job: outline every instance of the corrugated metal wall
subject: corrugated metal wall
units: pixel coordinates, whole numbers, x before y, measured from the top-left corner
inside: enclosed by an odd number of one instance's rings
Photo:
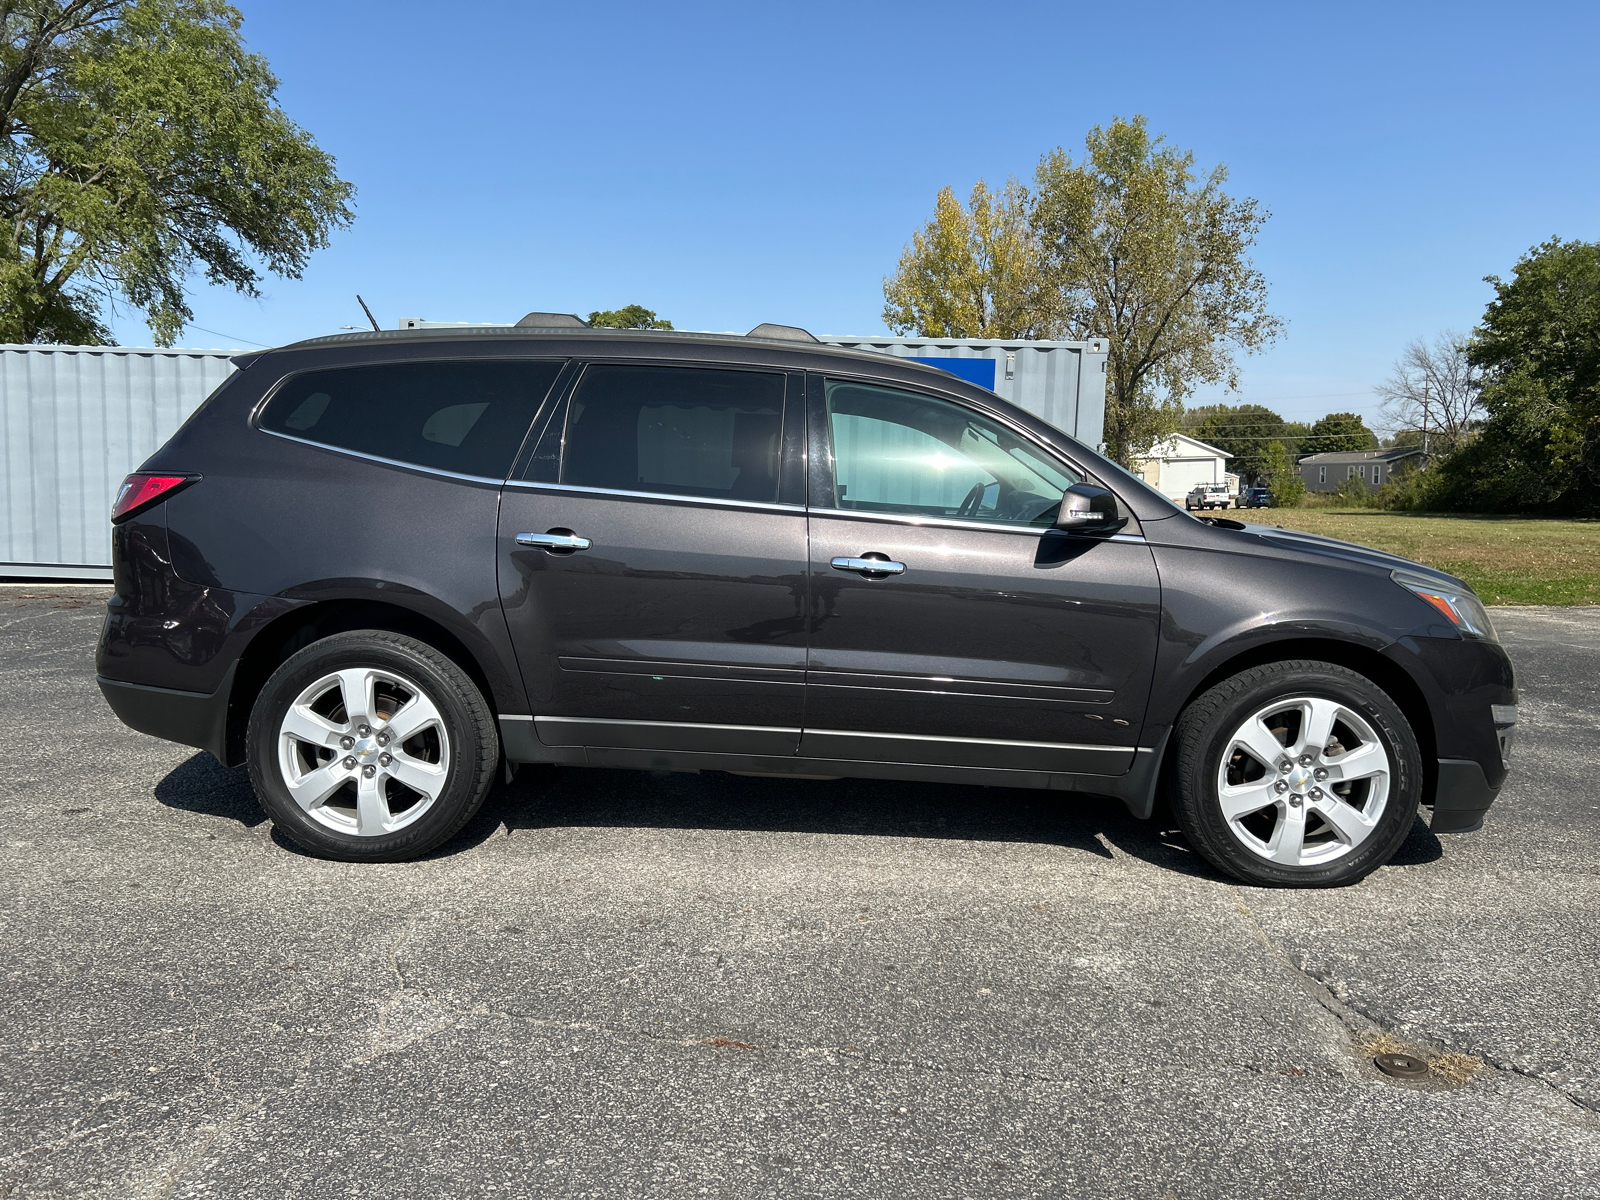
[[[157,449],[233,370],[230,350],[0,345],[0,576],[110,578],[109,508],[120,481]],[[819,339],[826,343],[914,358],[979,358],[995,360],[995,392],[1093,447],[1101,442],[1104,413],[1104,342],[1047,342],[839,336]]]
[[[240,351],[0,345],[0,576],[110,578],[110,506],[120,481],[170,437],[186,417],[234,370],[229,358]]]
[[[1106,341],[1050,341],[873,337],[822,335],[818,339],[826,344],[885,353],[904,358],[982,358],[996,361],[994,390],[999,396],[1035,415],[1094,449],[1103,441]]]

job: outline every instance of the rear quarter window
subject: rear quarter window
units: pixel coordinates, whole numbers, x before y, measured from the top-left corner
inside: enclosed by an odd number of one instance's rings
[[[560,361],[422,362],[348,367],[300,373],[287,380],[271,398],[258,419],[260,429],[323,445],[426,468],[495,479],[504,478],[540,405],[564,364]]]

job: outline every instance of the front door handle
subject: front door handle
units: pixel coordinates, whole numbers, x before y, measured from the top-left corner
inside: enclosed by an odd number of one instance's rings
[[[885,557],[841,557],[833,557],[830,564],[833,569],[854,572],[869,576],[886,576],[903,574],[907,568],[904,563],[890,560]]]
[[[593,543],[590,539],[573,534],[570,530],[554,530],[540,534],[528,532],[516,534],[515,541],[520,546],[541,548],[552,553],[571,553],[590,549]]]

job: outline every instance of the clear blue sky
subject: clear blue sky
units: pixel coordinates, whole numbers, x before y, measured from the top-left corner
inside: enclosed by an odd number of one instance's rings
[[[1474,325],[1490,293],[1481,276],[1508,273],[1520,253],[1550,236],[1600,240],[1600,4],[1112,5],[419,4],[239,0],[247,41],[281,76],[281,104],[331,152],[357,189],[355,224],[315,257],[301,282],[269,279],[258,302],[197,282],[188,346],[275,344],[360,323],[359,290],[386,329],[402,318],[511,321],[531,309],[581,312],[642,302],[684,328],[743,330],[768,319],[834,334],[883,332],[881,282],[942,186],[1029,176],[1042,153],[1058,144],[1076,152],[1091,125],[1138,113],[1204,165],[1228,164],[1233,194],[1255,196],[1272,214],[1255,255],[1288,333],[1273,350],[1247,360],[1240,400],[1262,400],[1292,419],[1377,407],[1371,393],[1409,338]],[[124,344],[149,344],[142,321],[127,316],[114,326]]]

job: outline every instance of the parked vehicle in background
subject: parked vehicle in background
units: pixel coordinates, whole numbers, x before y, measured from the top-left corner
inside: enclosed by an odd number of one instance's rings
[[[1241,492],[1238,498],[1237,507],[1242,508],[1262,508],[1271,507],[1272,503],[1270,490],[1265,487],[1250,487]]]
[[[1187,510],[1207,510],[1215,508],[1226,509],[1233,503],[1234,496],[1226,484],[1214,484],[1210,485],[1200,485],[1191,490],[1186,497],[1185,506]]]
[[[1186,513],[1136,477],[993,393],[928,365],[821,345],[802,330],[762,325],[747,336],[591,329],[575,317],[532,313],[517,327],[376,332],[327,337],[236,358],[240,369],[125,483],[112,511],[115,585],[96,659],[101,692],[127,725],[246,765],[264,808],[284,835],[316,854],[355,862],[412,859],[455,836],[512,764],[535,763],[966,783],[1110,795],[1148,819],[1163,785],[1190,844],[1223,872],[1259,885],[1326,886],[1356,881],[1389,859],[1411,832],[1419,804],[1432,805],[1434,832],[1476,830],[1502,784],[1517,701],[1511,666],[1479,601],[1459,579],[1364,547]]]

